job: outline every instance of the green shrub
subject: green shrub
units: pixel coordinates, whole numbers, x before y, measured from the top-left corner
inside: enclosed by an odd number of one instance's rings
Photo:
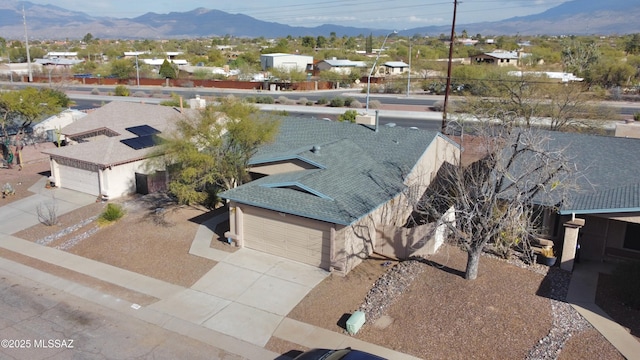
[[[115,96],[125,96],[125,97],[130,95],[130,91],[126,86],[122,85],[119,85],[115,87]]]
[[[261,96],[256,99],[256,102],[260,104],[272,104],[276,101],[270,96]]]
[[[640,112],[636,112],[633,116],[633,119],[636,121],[640,121]]]
[[[345,104],[344,99],[339,97],[338,97],[331,99],[329,106],[332,107],[343,107]]]
[[[244,101],[248,103],[256,103],[257,101],[256,97],[252,96],[247,96],[243,98]]]
[[[302,105],[304,105],[308,103],[309,102],[307,98],[306,97],[302,97],[297,100],[297,104]]]
[[[356,119],[357,113],[357,111],[355,110],[347,110],[345,113],[338,115],[337,120],[341,122],[349,122],[354,123]]]
[[[328,103],[329,102],[327,98],[323,97],[321,97],[321,98],[317,100],[317,104],[320,105],[324,105]]]
[[[312,101],[308,101],[304,104],[307,106],[313,106],[314,104],[314,102]]]
[[[640,261],[627,261],[619,264],[613,271],[614,283],[623,303],[627,306],[633,307],[635,309],[640,309]]]
[[[100,95],[100,92],[98,88],[93,88],[91,91],[91,95]]]
[[[349,107],[350,107],[351,104],[355,99],[351,97],[348,97],[344,99],[344,106]]]
[[[117,204],[109,203],[106,208],[101,214],[98,221],[102,225],[104,225],[118,220],[124,216],[125,212],[121,205]]]

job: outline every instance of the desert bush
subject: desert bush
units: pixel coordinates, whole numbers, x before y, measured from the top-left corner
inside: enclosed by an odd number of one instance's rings
[[[277,100],[278,103],[283,104],[289,101],[289,99],[285,96],[279,96]]]
[[[351,108],[362,108],[363,106],[363,104],[361,102],[357,100],[352,100],[348,106]]]
[[[380,101],[376,100],[371,100],[369,103],[369,108],[374,109],[379,109],[381,106],[382,105]]]
[[[341,122],[349,122],[354,123],[356,119],[357,113],[357,111],[355,110],[347,110],[345,113],[338,115],[337,120]]]
[[[344,99],[340,97],[332,98],[329,104],[330,107],[343,107],[345,104]]]
[[[121,205],[117,204],[109,203],[104,211],[100,215],[98,220],[99,224],[104,225],[118,220],[124,216],[125,212]]]
[[[55,200],[52,202],[39,204],[36,209],[39,222],[47,226],[53,226],[58,224],[58,214],[57,216],[58,208]]]
[[[125,96],[125,97],[130,95],[130,91],[126,86],[122,85],[119,85],[115,87],[115,96]]]
[[[297,100],[297,104],[302,105],[306,105],[308,103],[308,99],[304,97],[302,97]]]
[[[98,88],[94,88],[91,90],[91,94],[94,95],[100,95],[100,92]]]
[[[321,98],[317,100],[317,104],[320,105],[325,105],[329,102],[327,98],[323,97],[321,97]]]
[[[131,96],[136,97],[145,97],[148,95],[143,91],[137,91]]]
[[[307,106],[313,106],[314,104],[314,102],[312,101],[308,101],[304,104]]]
[[[256,97],[252,96],[247,96],[243,98],[243,101],[249,103],[256,103],[257,101]]]
[[[276,101],[270,96],[261,96],[256,98],[256,103],[263,104],[272,104]]]
[[[444,101],[440,100],[438,100],[431,106],[431,110],[439,112],[443,111],[444,105]]]
[[[348,97],[344,99],[344,106],[349,107],[350,107],[350,105],[355,99],[351,97]]]
[[[636,121],[640,121],[640,112],[636,112],[635,114],[634,112],[633,119]]]

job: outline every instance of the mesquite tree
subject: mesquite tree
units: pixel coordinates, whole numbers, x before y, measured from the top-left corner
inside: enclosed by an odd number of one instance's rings
[[[460,161],[454,164],[447,164],[441,168],[436,179],[415,206],[416,212],[442,221],[450,231],[450,237],[468,253],[465,278],[471,280],[477,277],[481,252],[489,245],[500,247],[519,245],[526,249],[529,237],[536,234],[538,206],[553,206],[561,203],[567,191],[573,187],[573,179],[575,175],[562,147],[551,141],[551,132],[514,126],[514,121],[506,116],[501,116],[501,123],[474,122],[473,145],[476,151],[481,150],[485,155],[482,159],[466,166]],[[471,146],[469,132],[471,125],[463,123],[462,147]],[[446,208],[455,211],[455,220],[448,220],[443,215]]]

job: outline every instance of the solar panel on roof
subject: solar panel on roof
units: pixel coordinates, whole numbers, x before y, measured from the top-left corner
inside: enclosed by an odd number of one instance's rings
[[[137,126],[126,128],[124,129],[140,137],[145,136],[161,133],[162,132],[148,125],[140,125],[142,126]]]
[[[137,150],[152,147],[160,143],[161,139],[157,136],[153,135],[149,135],[145,136],[140,136],[135,138],[125,139],[121,140],[122,143],[132,148],[132,149]]]

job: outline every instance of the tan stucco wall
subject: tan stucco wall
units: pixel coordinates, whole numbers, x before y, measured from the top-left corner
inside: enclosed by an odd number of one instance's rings
[[[418,161],[413,169],[406,169],[409,173],[405,182],[409,190],[406,194],[399,195],[361,219],[354,225],[346,227],[336,227],[336,266],[343,268],[346,274],[372,253],[377,239],[376,229],[384,225],[400,227],[404,225],[413,209],[413,205],[422,195],[433,179],[441,165],[446,161],[455,163],[459,156],[459,148],[451,142],[441,137],[436,137]]]
[[[267,175],[271,175],[290,172],[302,170],[315,169],[318,167],[303,161],[296,159],[290,160],[277,162],[261,165],[251,167],[250,171],[256,173]]]

